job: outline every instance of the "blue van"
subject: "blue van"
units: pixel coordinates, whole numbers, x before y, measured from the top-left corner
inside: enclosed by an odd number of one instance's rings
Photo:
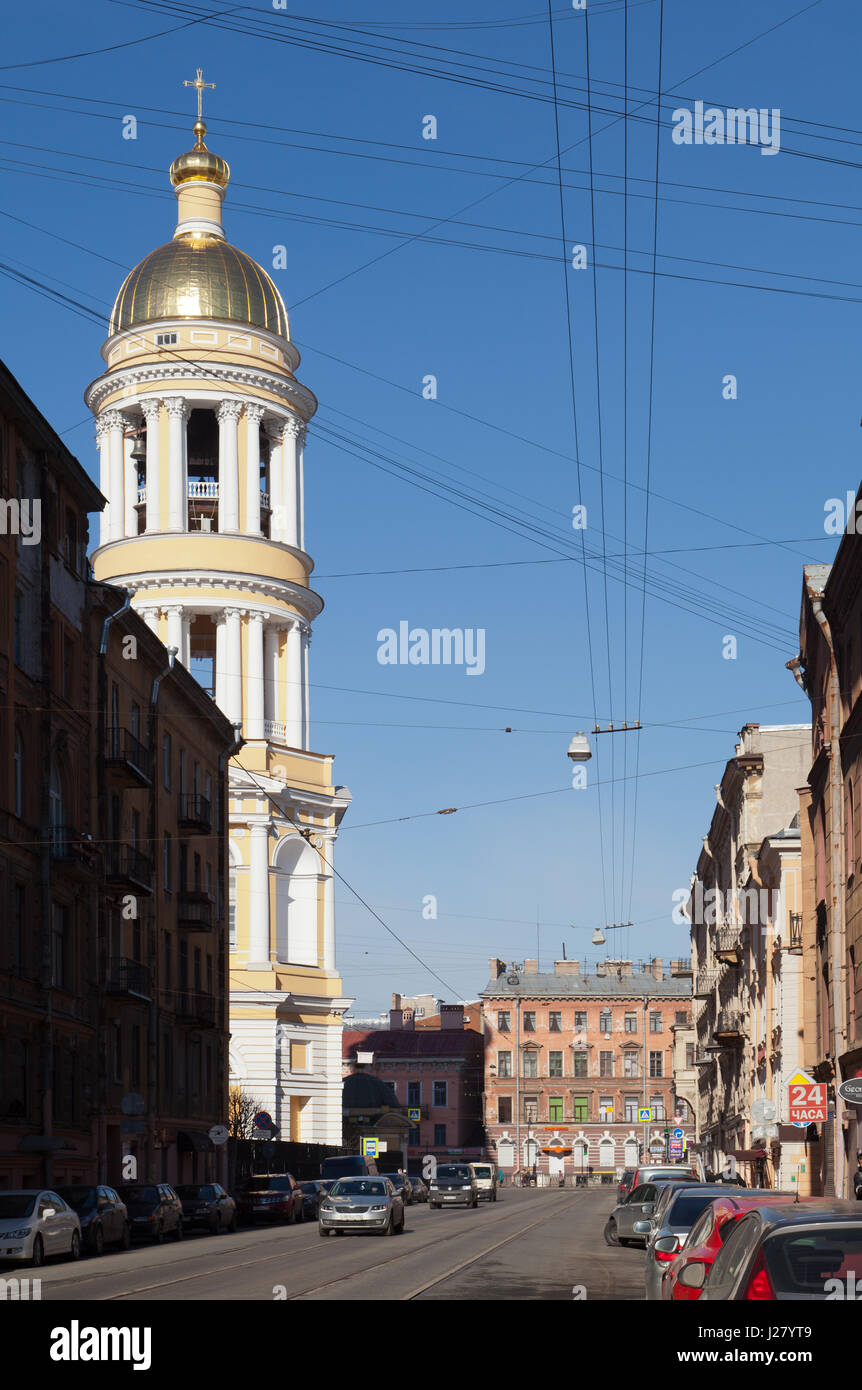
[[[345,1177],[357,1177],[378,1176],[377,1162],[374,1158],[353,1154],[344,1154],[324,1159],[321,1166],[321,1180],[333,1180]]]

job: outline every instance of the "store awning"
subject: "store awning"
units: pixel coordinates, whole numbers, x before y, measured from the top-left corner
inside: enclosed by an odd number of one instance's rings
[[[75,1151],[76,1146],[68,1140],[59,1137],[33,1134],[23,1135],[18,1146],[19,1151],[45,1153],[50,1153],[62,1150],[70,1150]]]
[[[177,1134],[177,1143],[179,1151],[192,1152],[210,1152],[214,1147],[206,1132],[195,1130],[179,1130]]]
[[[730,1151],[730,1156],[739,1161],[748,1162],[760,1160],[764,1160],[768,1157],[767,1150],[760,1148],[755,1149],[742,1149],[734,1151]]]

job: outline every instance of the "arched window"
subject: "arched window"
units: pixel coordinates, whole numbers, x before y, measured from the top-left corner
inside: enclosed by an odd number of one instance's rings
[[[639,1153],[639,1147],[637,1141],[633,1140],[627,1140],[624,1147],[624,1163],[626,1167],[636,1167],[638,1163]]]
[[[63,789],[59,768],[56,761],[52,761],[49,785],[49,822],[54,842],[58,843],[62,838],[65,821],[65,809]]]
[[[573,1148],[573,1161],[574,1167],[577,1172],[585,1172],[588,1166],[588,1145],[584,1140],[575,1141]]]
[[[614,1170],[614,1157],[615,1153],[613,1140],[608,1139],[602,1139],[599,1145],[599,1166],[601,1170],[606,1171]]]
[[[274,866],[276,873],[276,957],[279,962],[312,965],[318,965],[318,882],[321,870],[320,858],[311,846],[297,835],[288,835],[276,852]]]
[[[846,804],[845,815],[846,819],[845,832],[846,858],[846,876],[848,880],[854,873],[855,825],[855,811],[853,782],[852,776],[847,779],[846,790]]]
[[[229,872],[229,903],[228,907],[229,921],[229,949],[235,950],[237,946],[237,877],[236,868],[231,864]]]
[[[14,744],[14,815],[19,818],[23,818],[23,781],[24,751],[23,740],[19,730],[16,730]]]
[[[505,1169],[512,1169],[514,1166],[514,1145],[511,1139],[499,1139],[497,1146],[497,1151],[498,1167]]]

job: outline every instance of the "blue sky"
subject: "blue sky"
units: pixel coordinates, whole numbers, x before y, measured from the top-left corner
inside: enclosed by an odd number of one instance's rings
[[[593,197],[590,193],[584,16],[559,4],[554,23],[566,246],[596,243],[596,272],[564,268],[547,13],[520,0],[442,6],[326,4],[324,28],[256,3],[235,11],[242,34],[188,19],[229,6],[48,2],[7,14],[3,44],[0,263],[106,315],[125,271],[171,235],[176,217],[167,166],[190,142],[193,100],[181,84],[199,65],[218,88],[207,97],[208,145],[229,159],[233,176],[224,211],[227,236],[270,269],[275,245],[287,246],[287,269],[274,270],[303,359],[299,375],[322,403],[306,452],[306,532],[326,610],[316,624],[311,654],[313,746],[336,753],[336,776],[355,796],[340,839],[337,869],[425,962],[420,966],[340,884],[337,894],[340,967],[358,1012],[387,1007],[392,989],[471,998],[487,979],[487,958],[574,955],[595,961],[594,926],[632,919],[599,953],[686,955],[686,933],[670,923],[673,889],[686,885],[714,807],[714,790],[741,724],[805,721],[809,709],[783,663],[795,653],[802,563],[831,559],[823,503],[858,485],[860,245],[857,7],[846,1],[664,2],[657,260],[652,262],[660,5],[654,0],[629,3],[628,196],[623,191],[624,8],[620,0],[590,0]],[[81,392],[100,371],[100,326],[0,272],[1,356],[92,475],[98,459]],[[781,152],[769,158],[752,146],[676,146],[670,136],[671,110],[696,102],[781,110]],[[378,630],[410,626],[485,629],[486,669],[378,664]],[[575,730],[640,717],[642,733],[594,738],[586,790],[572,790],[566,747]],[[582,491],[575,460],[565,287],[568,282]],[[650,486],[642,679],[641,600],[647,470]],[[587,504],[587,532],[572,531],[572,506]],[[737,376],[738,400],[721,398],[725,375]],[[475,497],[497,508],[497,525],[475,511]],[[736,660],[722,659],[724,635],[738,637]],[[437,141],[421,138],[425,116],[437,117]],[[437,920],[422,919],[425,895],[437,897]],[[122,139],[127,114],[138,120],[137,140]],[[422,399],[426,376],[437,377],[437,400]],[[630,586],[617,582],[625,542]],[[592,556],[585,595],[581,539]]]

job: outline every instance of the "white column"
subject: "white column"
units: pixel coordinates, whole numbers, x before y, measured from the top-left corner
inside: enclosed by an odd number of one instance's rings
[[[181,643],[179,659],[188,671],[190,669],[191,662],[190,655],[190,628],[192,620],[192,614],[186,610],[182,611],[182,626]]]
[[[242,721],[242,656],[240,610],[228,607],[225,611],[226,634],[225,643],[224,707],[229,719],[234,724]]]
[[[246,406],[246,532],[251,535],[259,535],[261,531],[260,498],[260,424],[263,414],[263,407],[251,403]]]
[[[159,621],[159,609],[155,607],[140,609],[143,618],[147,625],[154,634],[158,637]]]
[[[310,722],[309,656],[309,652],[311,641],[311,630],[310,625],[302,628],[301,650],[302,654],[302,698],[303,740],[302,747],[306,750],[310,750],[311,745]]]
[[[282,433],[283,443],[284,495],[284,527],[283,542],[298,548],[300,531],[299,516],[298,460],[299,438],[302,426],[298,417],[292,416],[284,425]]]
[[[270,922],[268,880],[269,829],[268,824],[252,824],[250,829],[249,958],[249,967],[268,968],[270,961]]]
[[[182,606],[171,606],[166,609],[167,617],[167,646],[177,648],[177,659],[185,665],[184,657],[183,638],[184,618]]]
[[[131,456],[136,442],[133,434],[129,433],[123,439],[124,459],[124,475],[125,497],[123,534],[126,538],[137,536],[138,530],[136,504],[137,504],[138,478],[137,462]]]
[[[160,531],[160,451],[159,428],[160,404],[158,400],[148,399],[140,402],[146,425],[146,532],[156,532]]]
[[[214,699],[220,709],[225,710],[226,693],[225,674],[226,646],[226,622],[223,614],[215,618],[216,636],[215,669],[215,676],[214,680],[215,690]]]
[[[302,641],[299,620],[294,618],[290,624],[287,634],[287,650],[286,695],[287,699],[286,742],[290,747],[301,748],[303,731],[303,698]]]
[[[272,425],[274,441],[270,446],[269,471],[270,505],[270,540],[283,543],[285,536],[285,502],[284,469],[283,422],[279,420]]]
[[[326,839],[324,845],[324,853],[327,870],[327,875],[324,880],[324,969],[335,971],[335,922],[334,877],[332,871],[332,866],[334,850],[334,840]]]
[[[233,400],[221,401],[218,408],[219,436],[219,530],[236,532],[239,528],[238,422],[242,409],[241,403]]]
[[[279,721],[278,692],[279,628],[269,624],[264,630],[264,671],[265,675],[264,696],[264,719],[270,721]]]
[[[164,403],[169,419],[169,508],[168,529],[176,531],[186,531],[188,526],[187,481],[187,446],[186,423],[188,416],[187,402],[181,397],[167,398]]]
[[[262,739],[264,735],[264,626],[262,614],[251,612],[248,619],[248,657],[247,690],[248,704],[247,735],[248,739]]]
[[[124,471],[123,430],[124,420],[121,411],[109,411],[106,416],[109,431],[110,483],[111,512],[110,517],[110,539],[117,540],[122,539],[124,519]]]
[[[306,438],[306,429],[304,425],[300,430],[298,438],[297,477],[297,506],[299,541],[299,548],[305,551],[304,497],[304,446]]]
[[[100,546],[106,544],[111,538],[111,518],[110,443],[110,430],[108,418],[105,414],[96,419],[96,430],[100,459],[99,488],[106,500],[106,504],[100,515]]]

